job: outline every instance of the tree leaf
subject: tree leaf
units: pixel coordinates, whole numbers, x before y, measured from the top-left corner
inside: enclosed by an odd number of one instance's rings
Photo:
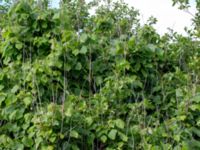
[[[128,137],[123,133],[122,132],[118,132],[119,135],[122,140],[122,141],[127,142],[128,141]]]
[[[32,98],[30,97],[25,97],[23,100],[26,106],[29,106],[32,102]]]
[[[105,143],[107,141],[107,137],[104,135],[102,136],[100,137],[102,138],[100,138],[103,143]]]
[[[73,130],[71,131],[70,132],[70,137],[77,138],[79,137],[79,135],[77,131]]]
[[[115,123],[118,128],[123,129],[125,125],[124,121],[120,119],[115,120]]]
[[[23,44],[22,43],[18,43],[14,45],[16,46],[15,47],[19,50],[23,48]]]
[[[115,140],[117,132],[117,130],[115,129],[113,129],[109,132],[108,136],[110,139]]]
[[[77,70],[81,70],[82,66],[81,63],[78,62],[76,65],[75,69]]]
[[[86,54],[87,52],[87,47],[85,46],[83,46],[80,51],[81,54]]]
[[[80,36],[80,41],[81,43],[85,43],[88,37],[88,35],[84,33]]]
[[[31,147],[33,144],[33,140],[30,138],[24,137],[22,140],[23,144],[28,147]]]
[[[4,87],[4,85],[0,85],[0,92]]]

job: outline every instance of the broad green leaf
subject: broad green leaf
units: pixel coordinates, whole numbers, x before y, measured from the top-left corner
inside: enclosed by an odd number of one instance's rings
[[[19,89],[20,87],[17,85],[15,85],[11,90],[12,93],[16,93]]]
[[[79,54],[79,50],[77,49],[75,49],[71,52],[76,56]]]
[[[122,132],[118,132],[119,135],[122,140],[122,141],[127,142],[128,141],[128,137],[123,133]]]
[[[81,33],[80,40],[81,43],[85,43],[88,38],[88,35],[84,33],[82,35]]]
[[[71,69],[71,65],[67,63],[64,65],[64,69],[67,71],[70,71]]]
[[[124,121],[120,119],[115,120],[115,123],[118,128],[123,129],[125,125]]]
[[[23,107],[22,109],[18,109],[12,110],[12,111],[9,117],[10,120],[17,120],[22,118],[23,117],[24,109]]]
[[[14,46],[19,50],[23,48],[23,44],[22,43],[18,43]]]
[[[37,137],[35,140],[36,147],[37,149],[42,142],[44,140],[40,137]]]
[[[93,122],[93,121],[92,117],[86,117],[85,119],[88,125],[90,126]]]
[[[104,135],[102,136],[100,137],[102,138],[100,138],[103,143],[105,143],[107,141],[107,137]]]
[[[30,97],[25,97],[23,100],[26,106],[29,106],[32,102],[32,98]]]
[[[56,141],[56,136],[53,136],[49,138],[49,141],[53,143]]]
[[[8,106],[14,103],[18,100],[16,96],[12,94],[11,94],[9,95],[8,95],[5,101],[6,105]]]
[[[198,94],[191,99],[193,102],[198,102],[199,104],[200,100],[200,93],[196,93]]]
[[[200,129],[193,127],[192,126],[191,130],[193,133],[199,137],[200,137]]]
[[[24,145],[20,143],[17,142],[17,144],[16,142],[13,148],[17,150],[24,150]]]
[[[42,146],[41,150],[54,150],[54,146],[48,145],[50,146]]]
[[[77,138],[79,137],[79,135],[77,131],[73,130],[71,131],[70,132],[70,137]]]
[[[112,129],[108,134],[108,137],[113,140],[115,140],[117,134],[117,130],[116,129]]]
[[[190,105],[189,107],[191,110],[196,111],[196,110],[200,111],[200,104],[192,104],[194,105]]]
[[[79,61],[76,65],[75,69],[77,70],[81,70],[82,68],[81,62],[80,64]]]
[[[175,141],[179,142],[180,140],[180,135],[179,134],[175,134],[177,135],[173,135],[175,136],[173,137]]]
[[[0,85],[0,92],[4,87],[4,85]]]
[[[83,46],[80,51],[81,54],[86,54],[87,52],[87,47],[85,46]]]
[[[74,144],[71,146],[72,150],[80,150],[78,146]]]
[[[71,117],[72,115],[72,107],[70,106],[66,108],[65,113],[65,114],[67,117]]]
[[[30,138],[24,137],[22,140],[23,144],[28,147],[31,147],[33,144],[33,140]]]
[[[178,116],[178,119],[181,121],[183,121],[188,117],[184,115],[180,115],[182,116]]]

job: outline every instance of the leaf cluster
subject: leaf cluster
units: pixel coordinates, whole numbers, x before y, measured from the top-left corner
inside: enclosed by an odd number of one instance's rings
[[[122,2],[87,3],[81,0],[62,1],[60,8],[55,9],[48,7],[46,1],[41,1],[42,5],[35,1],[19,0],[5,15],[1,24],[0,59],[0,149],[11,150],[39,149],[46,150],[89,150],[95,149],[118,150],[134,149],[139,150],[146,149],[157,150],[178,149],[189,150],[200,148],[200,120],[199,116],[200,106],[200,83],[199,79],[200,71],[200,53],[199,42],[191,35],[186,37],[172,32],[161,37],[151,25],[157,21],[153,18],[144,25],[140,25],[138,18],[139,12]],[[95,9],[95,14],[89,14],[90,9]]]

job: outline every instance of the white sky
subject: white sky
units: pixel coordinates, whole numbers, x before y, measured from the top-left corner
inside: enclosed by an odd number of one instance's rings
[[[172,0],[123,0],[131,6],[133,6],[137,9],[138,9],[141,15],[140,17],[141,21],[142,24],[146,22],[150,16],[152,16],[156,17],[158,21],[156,25],[154,26],[160,34],[162,34],[168,31],[167,28],[171,28],[179,33],[184,33],[184,28],[185,26],[190,27],[192,23],[191,18],[192,20],[192,15],[189,14],[184,11],[172,6]],[[191,3],[192,7],[188,10],[193,14],[195,14],[195,0],[191,0]],[[56,7],[59,0],[52,0],[52,5]]]
[[[172,0],[125,0],[125,2],[139,10],[141,15],[141,23],[145,23],[147,19],[151,16],[152,16],[156,17],[158,21],[155,27],[159,33],[163,34],[164,33],[168,31],[167,29],[168,27],[180,33],[184,33],[184,28],[185,26],[190,27],[192,23],[191,18],[192,20],[192,15],[189,14],[184,11],[172,6]],[[192,5],[192,7],[188,10],[193,14],[195,14],[195,5],[194,0],[193,0]]]

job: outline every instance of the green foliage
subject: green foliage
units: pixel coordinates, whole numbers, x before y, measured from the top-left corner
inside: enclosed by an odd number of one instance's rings
[[[104,149],[109,150],[134,149],[138,150],[145,149],[156,150],[175,149],[180,150],[199,149],[200,131],[200,120],[199,116],[200,106],[200,84],[199,79],[200,71],[199,42],[191,35],[185,37],[176,33],[172,33],[160,36],[151,25],[157,21],[151,17],[148,23],[142,26],[137,18],[139,14],[134,8],[129,8],[125,3],[106,1],[106,3],[87,3],[81,0],[67,1],[62,1],[60,8],[56,9],[48,7],[48,1],[43,1],[39,4],[35,1],[20,0],[10,7],[1,23],[0,60],[0,149],[13,150],[37,149],[46,150],[53,150]],[[91,8],[96,8],[96,13],[92,15],[88,13]]]

